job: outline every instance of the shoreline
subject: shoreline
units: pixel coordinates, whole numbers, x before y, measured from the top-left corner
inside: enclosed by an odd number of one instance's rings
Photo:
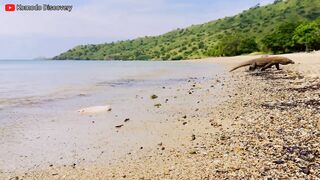
[[[315,179],[320,177],[320,160],[319,156],[320,138],[320,96],[319,83],[320,59],[315,62],[311,59],[320,58],[318,54],[310,56],[293,54],[294,55],[283,55],[298,61],[297,65],[285,67],[283,71],[268,71],[264,73],[247,73],[242,69],[225,77],[221,77],[203,82],[191,79],[180,91],[187,91],[177,97],[188,96],[188,91],[197,96],[195,100],[201,103],[200,107],[193,107],[192,99],[174,104],[168,108],[164,107],[156,109],[155,113],[164,115],[164,121],[154,121],[159,128],[154,129],[164,135],[157,142],[153,142],[151,146],[147,148],[137,149],[115,163],[109,164],[86,164],[50,167],[42,170],[34,170],[26,174],[17,172],[9,176],[16,176],[26,179],[36,178],[43,179],[75,179],[105,179],[112,178],[116,179],[123,178],[145,179],[152,178],[159,179],[194,178],[198,179],[213,178],[300,178]],[[255,58],[252,56],[240,57],[220,58],[201,60],[220,63],[227,69],[243,60]],[[222,93],[207,94],[207,89],[221,84]],[[223,97],[224,101],[215,105],[210,101],[214,96]],[[160,96],[158,101],[164,101],[167,96]],[[171,90],[168,95],[175,96],[175,90]],[[171,109],[178,105],[182,109]],[[192,104],[180,104],[187,101]]]

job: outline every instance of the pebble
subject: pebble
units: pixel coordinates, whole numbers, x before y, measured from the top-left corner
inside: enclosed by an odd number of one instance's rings
[[[114,127],[116,128],[120,128],[124,126],[122,123],[121,125],[118,125]]]
[[[158,96],[154,94],[154,95],[151,96],[151,99],[157,99],[158,97]]]
[[[128,122],[130,119],[131,118],[126,118],[124,121],[124,122]]]
[[[196,140],[196,136],[193,134],[192,133],[191,139],[192,141]]]

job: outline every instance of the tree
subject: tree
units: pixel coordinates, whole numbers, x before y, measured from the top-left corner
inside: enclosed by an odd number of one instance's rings
[[[320,22],[319,20],[314,22],[301,24],[301,25],[297,27],[294,33],[293,39],[295,43],[302,45],[305,47],[305,51],[316,50],[320,49]]]
[[[266,35],[261,41],[263,43],[264,49],[268,51],[272,51],[274,53],[284,53],[293,52],[294,50],[294,45],[292,41],[292,39],[294,35],[295,30],[298,25],[297,23],[284,23],[280,25],[271,33]]]
[[[248,37],[243,34],[235,33],[231,35],[226,35],[221,38],[220,40],[207,54],[211,56],[232,56],[250,53],[252,52],[259,51],[258,46],[253,37]]]
[[[259,49],[257,44],[255,40],[255,38],[251,37],[242,37],[242,38],[239,45],[239,50],[238,54],[244,54],[251,53],[257,51],[259,51]]]

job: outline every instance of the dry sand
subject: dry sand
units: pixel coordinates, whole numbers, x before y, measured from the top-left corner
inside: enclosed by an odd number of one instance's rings
[[[289,179],[320,179],[320,173],[320,58],[320,52],[308,54],[304,53],[283,55],[297,61],[296,65],[284,66],[282,71],[269,71],[262,73],[245,72],[245,69],[240,69],[234,72],[204,80],[190,78],[179,87],[164,87],[163,89],[144,92],[137,99],[143,97],[149,99],[147,104],[141,106],[141,108],[153,113],[156,119],[143,127],[156,133],[158,138],[153,138],[154,142],[143,144],[143,140],[148,138],[142,136],[142,143],[126,151],[126,155],[111,163],[97,162],[77,162],[70,164],[59,165],[53,164],[43,168],[35,168],[27,171],[23,170],[0,174],[4,178],[43,179],[227,179],[276,179],[280,178]],[[211,58],[203,60],[222,64],[228,69],[242,61],[254,58],[252,55],[226,58]],[[119,137],[125,134],[138,132],[142,125],[136,123],[131,118],[126,122],[117,129]],[[151,91],[159,96],[155,99],[150,99]],[[210,91],[218,87],[221,91]],[[217,107],[217,96],[220,101]]]

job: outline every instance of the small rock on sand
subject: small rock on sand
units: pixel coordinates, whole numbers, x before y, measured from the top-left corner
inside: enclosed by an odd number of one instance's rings
[[[198,153],[195,151],[191,151],[188,153],[193,155]]]
[[[282,160],[276,160],[274,161],[273,162],[273,163],[278,164],[282,164],[286,163]]]
[[[131,118],[126,118],[124,121],[124,122],[128,122],[130,119]]]
[[[120,128],[124,126],[122,123],[121,125],[118,125],[114,127],[116,128]]]
[[[157,99],[158,97],[158,96],[154,94],[154,95],[151,96],[151,99]]]
[[[193,141],[197,138],[196,137],[193,133],[191,137],[192,141]]]

